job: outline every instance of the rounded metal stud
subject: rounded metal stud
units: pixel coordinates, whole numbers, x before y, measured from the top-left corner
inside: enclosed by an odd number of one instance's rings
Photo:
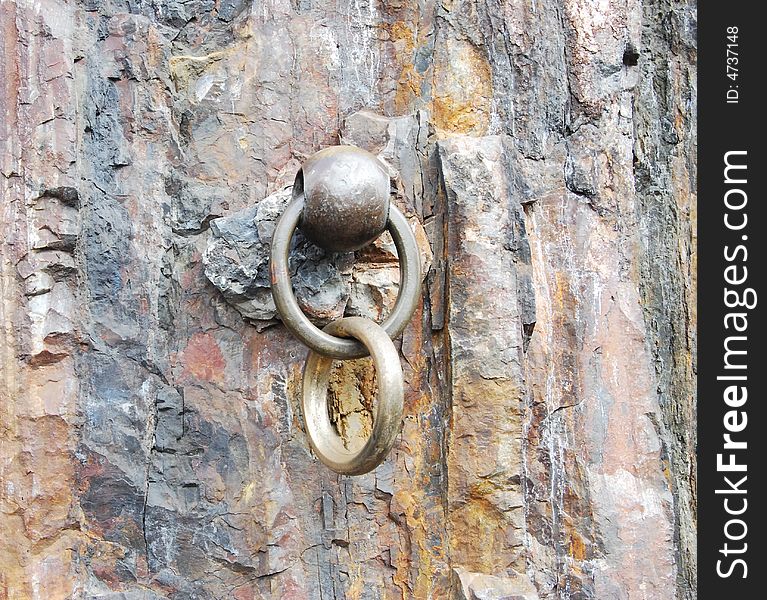
[[[372,433],[360,450],[348,449],[329,417],[327,402],[328,387],[333,359],[311,352],[308,356],[303,375],[302,408],[307,435],[311,446],[318,458],[335,472],[351,475],[360,475],[372,470],[385,459],[393,445],[400,428],[403,409],[403,376],[397,352],[390,338],[382,328],[369,319],[358,317],[337,319],[323,329],[328,335],[358,338],[369,350],[376,370],[377,392],[374,408]]]
[[[303,210],[303,200],[297,199],[290,203],[278,221],[272,237],[270,262],[271,287],[275,304],[285,326],[303,343],[316,352],[335,359],[352,359],[366,356],[370,353],[363,344],[355,340],[338,338],[314,326],[300,308],[292,289],[288,267],[288,257],[290,242]],[[420,297],[421,277],[421,264],[417,243],[404,214],[393,203],[390,207],[387,228],[391,234],[399,255],[400,278],[399,293],[394,307],[381,326],[392,340],[401,334],[416,308]]]
[[[303,199],[304,205],[299,226],[307,238],[326,250],[337,252],[357,250],[373,241],[385,230],[389,212],[391,184],[389,175],[384,165],[371,153],[354,146],[340,145],[324,149],[311,156],[297,173],[293,188],[293,200]]]

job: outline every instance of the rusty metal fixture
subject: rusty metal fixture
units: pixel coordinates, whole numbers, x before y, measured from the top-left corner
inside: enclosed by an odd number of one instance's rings
[[[360,449],[348,448],[329,417],[327,401],[328,387],[333,359],[311,351],[304,369],[302,396],[302,412],[310,445],[319,459],[335,472],[350,475],[360,475],[372,470],[385,459],[393,445],[400,427],[403,409],[403,376],[397,352],[391,340],[383,329],[372,321],[361,317],[340,318],[323,329],[329,335],[355,338],[361,341],[370,352],[376,370],[377,392],[374,404],[373,427],[371,434]]]
[[[278,221],[273,234],[271,245],[270,268],[272,294],[278,311],[285,326],[300,340],[311,349],[323,355],[336,359],[352,359],[368,356],[369,352],[364,345],[355,340],[338,338],[319,329],[303,313],[293,292],[288,267],[290,241],[303,211],[303,202],[300,198],[290,203]],[[380,325],[392,339],[401,334],[416,308],[420,297],[421,275],[421,266],[417,243],[404,214],[393,203],[390,207],[387,228],[391,234],[399,256],[400,279],[399,292],[396,302],[391,312]],[[337,223],[335,229],[343,229],[347,223]]]
[[[293,188],[293,201],[303,199],[304,205],[299,226],[306,237],[321,247],[331,251],[340,252],[357,250],[372,242],[385,230],[389,213],[391,186],[390,177],[385,167],[373,154],[354,146],[340,145],[324,149],[311,156],[297,173]]]
[[[392,447],[401,422],[403,401],[403,377],[398,355],[391,340],[400,335],[415,310],[420,296],[421,266],[417,243],[404,214],[389,202],[389,178],[382,164],[372,155],[355,147],[339,146],[318,152],[305,163],[296,178],[293,190],[293,199],[277,222],[271,241],[270,268],[272,294],[278,311],[286,327],[312,350],[305,365],[302,398],[303,415],[310,444],[322,462],[338,473],[356,475],[369,472],[382,462]],[[400,270],[399,293],[393,309],[380,326],[368,318],[354,317],[338,319],[321,330],[312,324],[300,308],[293,292],[288,268],[290,241],[299,224],[305,235],[320,246],[331,251],[356,249],[370,243],[386,229],[390,231],[398,253]],[[347,447],[329,416],[327,402],[328,386],[333,360],[361,358],[372,354],[378,386],[371,434],[360,450]]]

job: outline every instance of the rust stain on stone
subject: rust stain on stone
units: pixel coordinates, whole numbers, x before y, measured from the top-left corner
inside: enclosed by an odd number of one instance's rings
[[[456,40],[447,40],[434,67],[434,87],[433,114],[435,126],[447,132],[480,135],[486,133],[490,122],[492,90],[492,79],[490,66],[483,54],[474,46],[468,42]]]
[[[424,75],[418,72],[413,62],[415,57],[415,34],[412,27],[405,21],[396,21],[390,27],[389,33],[391,41],[394,45],[396,56],[401,60],[402,66],[398,79],[394,102],[397,112],[405,112],[411,109],[415,102],[421,95],[421,91]]]
[[[374,366],[370,357],[351,361],[336,361],[331,374],[328,393],[328,411],[331,420],[348,450],[357,450],[366,442],[372,430],[373,420],[373,402],[378,390]]]
[[[463,532],[464,535],[454,536],[451,541],[451,556],[460,557],[461,564],[473,571],[491,573],[503,572],[513,560],[518,570],[524,570],[524,554],[521,550],[522,540],[516,536],[505,515],[490,501],[486,499],[473,498],[461,507],[455,507],[451,516],[451,524],[454,529]],[[513,546],[519,546],[520,553],[509,553]],[[465,533],[472,532],[471,536]]]
[[[198,333],[191,338],[183,354],[184,373],[189,374],[195,378],[200,380],[220,383],[224,381],[224,373],[226,366],[223,354],[213,335],[206,333]]]
[[[406,575],[400,577],[395,576],[395,580],[403,589],[410,588],[413,598],[424,598],[428,597],[433,586],[439,559],[444,558],[444,548],[433,546],[430,542],[430,532],[428,524],[428,518],[423,509],[423,500],[417,490],[425,488],[426,481],[416,477],[412,483],[412,488],[415,492],[404,489],[398,490],[392,500],[391,513],[403,516],[407,524],[408,536],[407,546],[410,554],[402,553],[402,560],[397,569]],[[417,574],[413,575],[414,565],[417,565]]]
[[[577,561],[584,561],[587,557],[587,548],[585,540],[578,532],[573,529],[569,530],[569,545],[568,554]]]

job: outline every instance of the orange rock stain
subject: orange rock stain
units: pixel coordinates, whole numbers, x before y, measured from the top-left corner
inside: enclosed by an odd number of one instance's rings
[[[184,368],[184,375],[189,375],[199,380],[220,383],[224,382],[226,365],[223,354],[213,335],[206,333],[198,333],[191,338],[182,356]]]

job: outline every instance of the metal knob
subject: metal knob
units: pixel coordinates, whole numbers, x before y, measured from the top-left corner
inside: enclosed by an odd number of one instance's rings
[[[293,200],[303,199],[304,205],[299,226],[306,237],[321,247],[331,251],[340,252],[357,250],[372,242],[385,230],[389,213],[391,185],[389,175],[384,166],[373,154],[353,146],[342,145],[327,148],[316,153],[307,160],[297,174],[293,188]]]

